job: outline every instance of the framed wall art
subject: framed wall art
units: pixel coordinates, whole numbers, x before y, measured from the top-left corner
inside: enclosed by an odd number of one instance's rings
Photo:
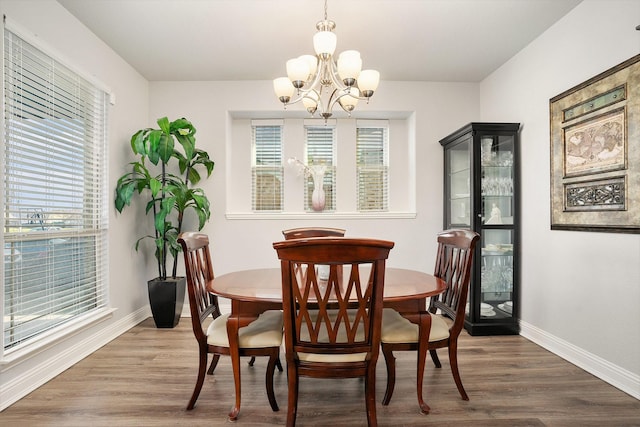
[[[640,54],[550,99],[551,157],[551,230],[565,230],[640,233]]]

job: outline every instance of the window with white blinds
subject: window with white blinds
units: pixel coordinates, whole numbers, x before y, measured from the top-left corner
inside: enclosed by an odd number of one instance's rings
[[[306,152],[306,164],[310,166],[324,166],[325,168],[322,185],[325,193],[325,206],[324,211],[334,211],[336,208],[336,168],[334,159],[335,147],[335,126],[327,125],[322,125],[318,126],[305,126]],[[310,176],[306,178],[305,187],[305,210],[312,211],[312,195],[314,187],[314,178]]]
[[[388,126],[374,123],[358,123],[356,130],[356,151],[358,198],[358,211],[388,211]]]
[[[283,126],[279,124],[253,124],[252,127],[252,211],[283,211],[283,177],[282,130]]]
[[[33,342],[44,333],[63,328],[71,321],[105,308],[107,304],[108,271],[107,258],[107,175],[106,138],[107,94],[42,51],[5,29],[4,36],[4,114],[3,205],[4,210],[3,227],[4,259],[3,277],[4,301],[2,309],[4,350],[16,349]]]

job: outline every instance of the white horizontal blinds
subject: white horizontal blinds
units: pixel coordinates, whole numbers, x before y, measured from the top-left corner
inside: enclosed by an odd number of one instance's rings
[[[358,199],[358,211],[388,211],[388,127],[384,121],[379,124],[368,122],[361,122],[357,124],[356,136],[357,134],[356,148]]]
[[[13,348],[69,321],[107,306],[107,187],[106,130],[107,94],[69,69],[6,29],[4,35],[4,179],[3,186],[4,208],[4,272],[3,343],[5,349]]]
[[[270,124],[266,125],[252,124],[252,149],[253,153],[252,180],[252,210],[257,211],[282,211],[283,205],[283,178],[282,137],[282,125],[276,125]]]
[[[335,147],[335,126],[327,125],[308,126],[308,124],[305,128],[306,150],[306,164],[310,166],[325,166],[325,172],[322,185],[325,192],[325,206],[324,211],[334,211],[336,208],[336,167],[334,159]],[[312,206],[311,201],[314,184],[314,179],[310,176],[306,178],[305,193],[305,209],[308,211],[312,210]]]

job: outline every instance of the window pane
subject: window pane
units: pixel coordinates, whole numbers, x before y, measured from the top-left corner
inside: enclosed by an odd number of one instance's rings
[[[322,125],[324,126],[305,126],[307,165],[311,166],[318,165],[324,165],[326,168],[323,180],[323,188],[325,192],[325,211],[332,211],[336,209],[335,197],[336,167],[334,159],[335,141],[335,126]],[[305,193],[305,209],[312,212],[312,194],[314,186],[314,181],[312,177],[306,178]]]
[[[254,125],[252,128],[253,164],[252,171],[252,209],[255,211],[281,211],[283,200],[283,174],[282,143],[282,126],[276,125]]]
[[[359,127],[357,129],[357,145],[356,147],[358,187],[358,211],[386,211],[388,206],[388,129],[386,126],[382,127]]]
[[[106,152],[106,112],[107,94],[9,31],[5,30],[4,72],[5,136],[4,159],[4,300],[3,313],[4,349],[12,348],[70,320],[106,306],[107,267]]]

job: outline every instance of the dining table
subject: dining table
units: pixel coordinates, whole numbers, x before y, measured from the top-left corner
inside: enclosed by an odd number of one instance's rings
[[[240,361],[238,337],[238,330],[249,324],[266,310],[282,310],[282,274],[280,268],[259,268],[230,272],[216,277],[207,283],[207,289],[210,293],[230,300],[231,306],[231,312],[227,321],[227,328],[234,379],[236,386],[236,404],[230,415],[239,413],[240,407]],[[427,298],[437,295],[445,291],[446,287],[445,281],[431,274],[416,270],[386,267],[385,272],[385,280],[383,300],[384,307],[393,308],[401,312],[416,312],[425,310]]]

